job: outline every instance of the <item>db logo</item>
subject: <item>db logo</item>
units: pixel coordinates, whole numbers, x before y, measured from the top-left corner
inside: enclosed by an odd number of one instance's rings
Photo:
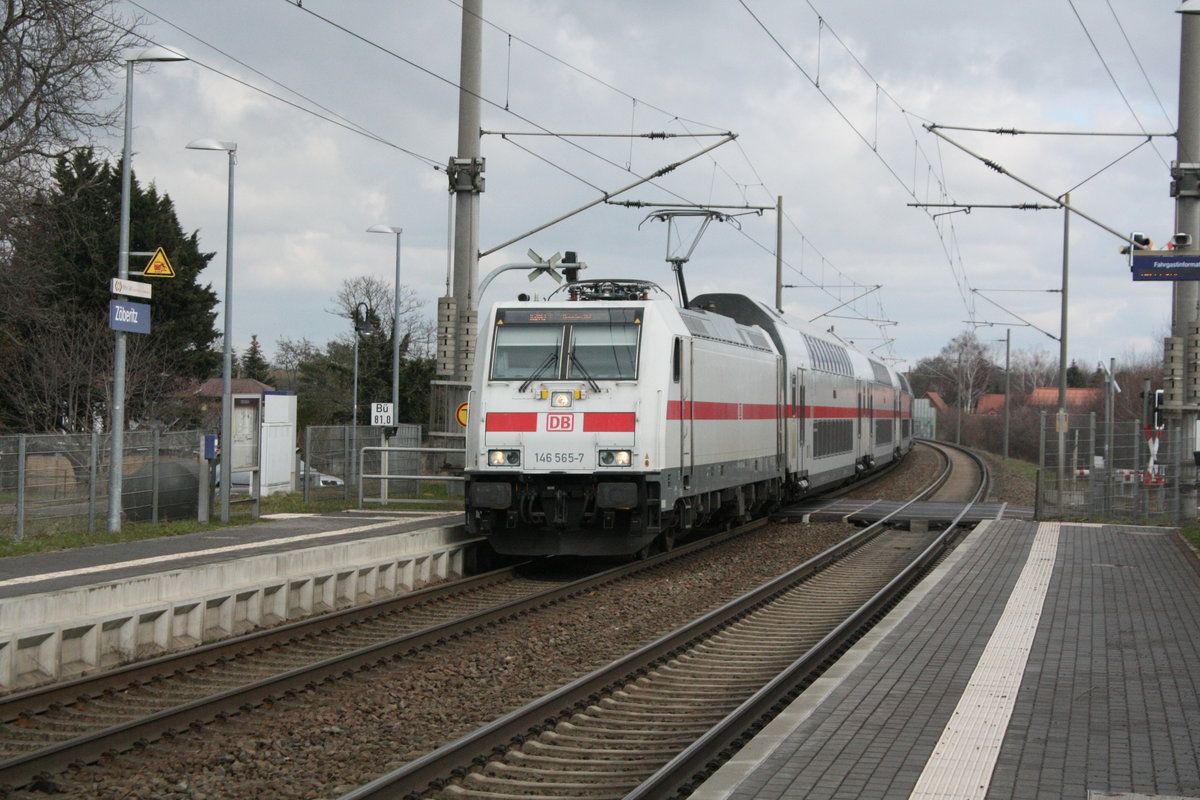
[[[568,413],[548,413],[546,417],[546,431],[570,432],[574,430],[574,414]]]

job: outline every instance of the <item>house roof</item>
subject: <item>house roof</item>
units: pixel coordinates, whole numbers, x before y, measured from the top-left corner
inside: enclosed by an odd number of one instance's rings
[[[937,391],[928,391],[926,396],[935,408],[941,411],[947,411],[949,407],[945,401]]]
[[[993,393],[984,395],[978,400],[975,410],[975,414],[996,414],[1003,410],[1005,403],[1005,395]]]
[[[1103,397],[1103,390],[1099,388],[1066,388],[1065,402],[1068,407],[1084,407],[1100,401]],[[1028,405],[1043,407],[1057,407],[1059,390],[1055,387],[1040,387],[1034,389],[1028,400]]]
[[[232,395],[259,395],[269,391],[275,391],[274,387],[254,379],[244,378],[231,378],[231,385]],[[198,396],[218,398],[222,397],[223,382],[222,378],[211,378],[197,384],[192,393]]]

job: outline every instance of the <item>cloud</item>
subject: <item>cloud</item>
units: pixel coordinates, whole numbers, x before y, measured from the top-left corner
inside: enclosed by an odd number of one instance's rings
[[[772,206],[783,196],[785,282],[809,287],[784,290],[786,308],[807,320],[854,296],[853,284],[884,287],[842,310],[895,321],[893,355],[910,363],[933,352],[974,321],[1017,322],[970,291],[974,287],[1047,330],[1057,331],[1063,213],[979,208],[930,220],[941,209],[912,209],[911,202],[1006,204],[1051,202],[922,129],[922,123],[1031,129],[1169,131],[1176,101],[1179,22],[1171,4],[1124,1],[1078,9],[1088,33],[1067,6],[1016,0],[1002,14],[979,4],[750,2],[744,7],[710,0],[684,5],[615,0],[601,4],[522,2],[485,4],[483,121],[489,131],[538,130],[603,133],[736,131],[739,139],[617,199]],[[157,22],[149,28],[158,42],[179,45],[195,59],[310,108],[310,99],[385,138],[387,145],[253,91],[194,63],[161,65],[136,76],[135,170],[173,197],[185,230],[200,229],[203,248],[218,251],[208,279],[221,287],[225,236],[225,169],[217,154],[184,151],[185,142],[203,135],[237,141],[235,341],[306,337],[318,343],[342,334],[343,321],[323,312],[344,278],[365,273],[392,280],[395,242],[364,231],[377,223],[403,226],[403,280],[421,295],[431,318],[446,284],[447,178],[424,159],[443,165],[457,147],[459,8],[451,4],[338,3],[306,0],[305,5],[142,1],[197,39]],[[715,139],[570,139],[487,135],[482,141],[488,187],[480,203],[480,247],[489,248],[713,143]],[[1135,139],[995,135],[951,130],[945,134],[1055,196],[1069,189],[1078,208],[1118,231],[1145,230],[1162,242],[1174,218],[1165,163],[1175,156],[1170,139],[1135,150]],[[1131,283],[1114,235],[1075,217],[1070,226],[1072,352],[1123,351],[1129,342],[1154,342],[1168,311],[1167,287]],[[577,249],[589,263],[588,277],[640,275],[674,290],[665,227],[639,210],[601,205],[486,257],[479,273],[540,253]],[[739,290],[771,302],[774,296],[776,222],[771,211],[708,228],[687,267],[691,291]],[[540,288],[513,272],[497,280],[485,301]],[[864,343],[881,333],[874,325],[821,318]],[[1042,334],[1018,326],[1013,347],[1057,347]],[[304,100],[264,81],[250,66],[301,93]],[[360,35],[358,39],[318,19],[311,10]]]

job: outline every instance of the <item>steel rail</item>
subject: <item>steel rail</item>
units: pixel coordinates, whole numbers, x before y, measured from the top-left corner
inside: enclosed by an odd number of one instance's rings
[[[870,628],[877,624],[947,551],[957,538],[961,521],[973,505],[985,498],[990,483],[989,470],[976,454],[962,448],[953,448],[965,454],[975,462],[980,473],[979,485],[971,498],[946,529],[907,567],[898,574],[852,615],[840,624],[817,644],[725,718],[625,796],[625,800],[643,800],[687,795],[689,787],[701,782],[790,703]]]
[[[224,714],[232,714],[337,677],[375,666],[420,650],[432,648],[459,636],[523,616],[533,609],[545,607],[708,548],[765,524],[767,520],[755,520],[743,527],[706,538],[638,562],[622,565],[457,619],[412,632],[151,714],[0,761],[0,786],[24,786],[42,773],[60,771],[66,764],[91,762],[112,751],[121,751],[197,724],[208,722]],[[155,659],[157,671],[152,672],[149,662],[116,671],[124,675],[137,675],[142,683],[163,675],[174,656]],[[87,686],[86,678],[67,687],[50,687],[48,691],[59,690],[64,705],[104,695],[104,691],[81,698],[77,689]],[[205,653],[178,653],[178,663],[214,663],[219,646],[199,648]],[[31,700],[37,690],[12,699],[13,707]],[[270,638],[286,638],[286,630],[263,632]],[[108,685],[108,693],[131,684],[127,678],[123,683]],[[284,627],[293,629],[314,622],[310,620]],[[446,584],[429,588],[429,592],[448,589]],[[403,602],[408,596],[380,603]],[[478,577],[485,581],[495,573]],[[250,647],[250,642],[238,642],[243,647]]]
[[[953,469],[950,460],[943,454],[944,468],[932,482],[889,515],[783,575],[623,657],[408,764],[342,796],[339,800],[396,800],[424,796],[431,790],[436,791],[453,778],[462,776],[473,767],[537,734],[547,723],[568,718],[572,713],[597,701],[606,692],[631,681],[757,609],[884,533],[888,521],[944,484]],[[823,655],[815,663],[829,659],[837,649],[838,640],[830,633],[814,650]],[[692,757],[707,763],[713,756],[693,754],[690,748],[679,755],[690,770]],[[867,604],[872,608],[853,617],[878,613],[873,607],[880,605],[879,594]],[[935,558],[947,545],[927,548],[923,553]],[[724,741],[725,735],[711,732],[703,740]],[[939,541],[948,542],[951,528],[941,534]],[[861,621],[852,628],[846,622],[837,630],[861,628]],[[904,574],[916,574],[916,568],[909,568]]]

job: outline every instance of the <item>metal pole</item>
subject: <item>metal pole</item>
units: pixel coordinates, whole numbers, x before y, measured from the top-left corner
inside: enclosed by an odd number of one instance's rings
[[[1114,472],[1115,458],[1114,427],[1114,390],[1116,385],[1115,376],[1115,358],[1110,358],[1108,381],[1106,388],[1105,421],[1105,435],[1104,458],[1105,462],[1104,477],[1105,504],[1104,509],[1105,513],[1111,513],[1113,506],[1113,494],[1115,490]]]
[[[1200,190],[1195,182],[1200,173],[1200,53],[1200,16],[1195,12],[1186,12],[1182,15],[1181,32],[1179,101],[1179,123],[1177,135],[1177,161],[1172,170],[1176,188],[1176,232],[1190,235],[1193,248],[1200,244]],[[1178,337],[1183,347],[1182,385],[1174,394],[1179,415],[1180,426],[1189,438],[1196,426],[1200,395],[1194,384],[1200,371],[1197,362],[1200,355],[1191,345],[1191,335],[1199,317],[1200,289],[1195,281],[1173,281],[1172,286],[1173,313],[1172,320],[1172,336]],[[1190,481],[1181,500],[1182,514],[1191,519],[1197,515],[1196,487]]]
[[[1063,198],[1064,207],[1061,294],[1058,410],[1056,420],[1056,429],[1058,436],[1058,459],[1057,463],[1060,492],[1065,484],[1065,439],[1069,422],[1066,407],[1066,388],[1068,337],[1068,303],[1069,231],[1070,213],[1067,208],[1070,202],[1070,196],[1068,192]]]
[[[392,381],[392,395],[393,415],[398,414],[399,406],[400,339],[401,288],[401,241],[402,229],[396,229],[396,247],[394,289],[395,294],[394,303],[393,338]]]
[[[1005,400],[1004,404],[1003,451],[1003,458],[1006,462],[1009,458],[1010,422],[1010,362],[1011,340],[1011,328],[1006,328],[1006,352],[1005,385],[1004,392]]]
[[[456,170],[451,171],[451,190],[456,193],[456,209],[453,284],[456,304],[455,343],[453,378],[462,381],[470,380],[473,359],[474,317],[476,302],[475,288],[478,278],[478,238],[479,192],[482,186],[480,154],[482,30],[482,0],[465,0],[462,4],[459,115],[456,161],[465,162],[463,177],[455,177]],[[466,180],[465,175],[475,176],[475,180]]]
[[[349,479],[353,479],[355,466],[357,462],[357,428],[358,406],[358,377],[359,355],[359,337],[357,316],[358,312],[356,308],[355,315],[353,385],[352,416],[350,430],[350,452],[354,462],[350,468]]]
[[[121,528],[123,477],[123,458],[125,414],[126,333],[118,329],[115,333],[114,358],[114,373],[111,408],[111,446],[109,479],[107,528],[109,532],[119,532]],[[126,60],[126,90],[122,160],[118,266],[118,279],[128,280],[130,222],[132,110],[133,96],[133,60]]]
[[[782,268],[782,245],[783,229],[782,225],[783,215],[783,203],[782,196],[777,196],[777,206],[776,257],[776,281],[775,304],[776,308],[781,314],[783,310],[782,291],[783,286],[782,282],[783,278]]]
[[[90,439],[88,509],[88,534],[95,534],[96,520],[96,506],[97,484],[99,473],[99,434],[93,430]]]
[[[128,280],[129,263],[133,82],[133,66],[138,61],[173,61],[188,60],[182,53],[157,46],[136,52],[125,53],[126,76],[122,160],[118,267],[117,277],[122,280]],[[121,528],[123,479],[123,460],[125,417],[127,344],[125,331],[116,330],[114,341],[114,373],[110,415],[111,444],[107,527],[109,532],[119,532]]]
[[[962,346],[960,345],[958,356],[956,372],[957,392],[956,413],[956,429],[955,444],[961,444],[961,428],[964,402],[963,401],[962,360]]]
[[[24,537],[26,480],[27,434],[19,434],[18,439],[17,462],[17,479],[15,507],[16,518],[15,523],[15,541],[22,541]]]
[[[230,498],[232,479],[232,456],[233,442],[232,421],[233,409],[232,386],[232,351],[233,285],[234,197],[236,153],[236,145],[228,150],[228,170],[227,231],[224,300],[224,327],[222,389],[222,423],[220,461],[221,476],[220,495],[220,517],[222,522],[230,522]]]

